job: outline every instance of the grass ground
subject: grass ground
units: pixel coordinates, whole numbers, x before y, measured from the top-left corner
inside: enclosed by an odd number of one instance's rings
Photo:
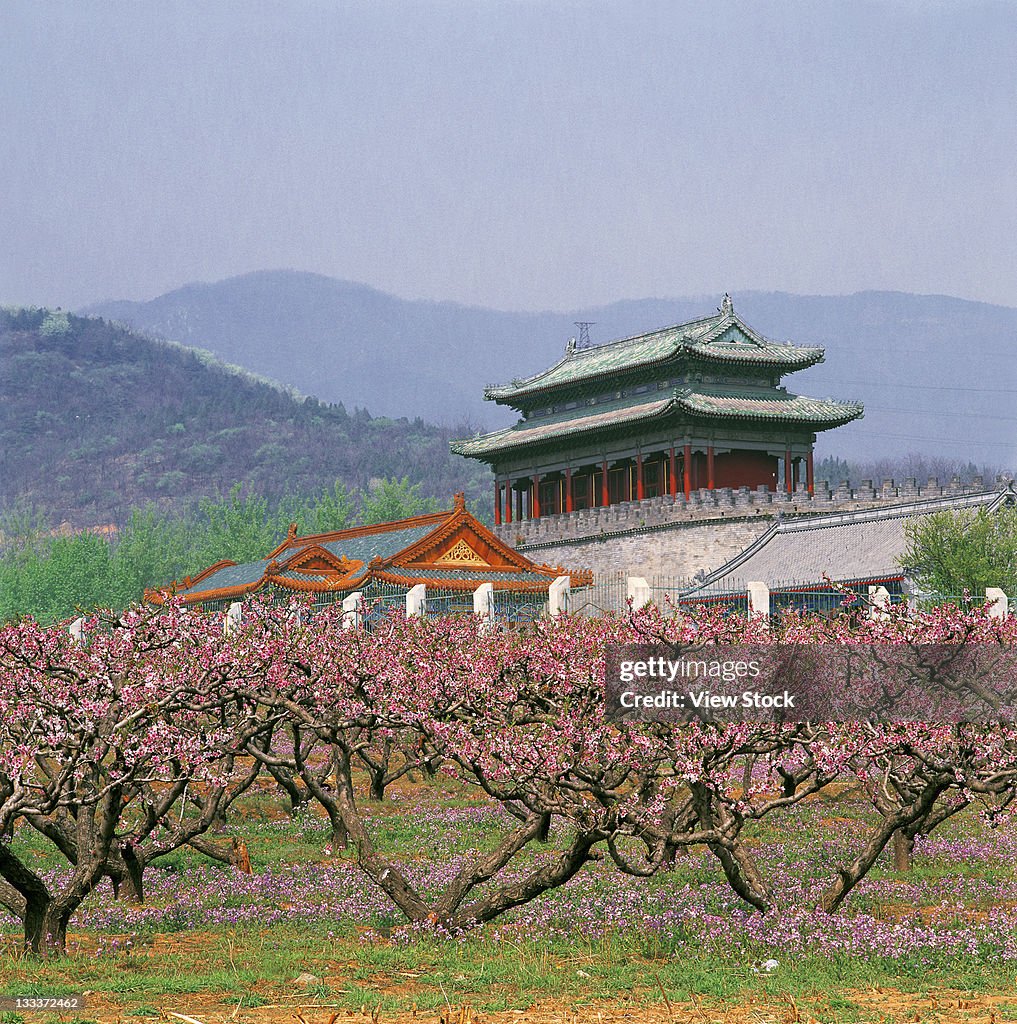
[[[1017,827],[988,830],[974,813],[955,819],[919,847],[913,871],[901,875],[880,864],[836,918],[810,911],[810,896],[867,817],[865,805],[849,796],[811,802],[779,831],[762,830],[756,837],[758,853],[792,909],[776,919],[749,913],[729,891],[708,854],[681,858],[676,869],[648,880],[621,876],[606,864],[592,865],[565,887],[472,934],[445,940],[410,929],[346,858],[327,851],[327,832],[316,816],[289,821],[273,795],[259,793],[240,807],[228,832],[245,838],[255,872],[248,877],[181,850],[149,869],[146,906],[131,908],[101,890],[78,912],[66,959],[43,961],[20,953],[15,922],[1,921],[0,995],[84,993],[85,1009],[60,1015],[0,1011],[0,1024],[59,1020],[65,1024],[191,1017],[201,1022],[336,1024],[348,1020],[483,1022],[747,1021],[755,1023],[807,1021],[1017,1021]],[[415,880],[425,888],[437,885],[465,851],[483,846],[505,826],[500,812],[448,783],[404,784],[372,812],[372,827],[381,844],[400,852]],[[47,871],[64,869],[52,852],[23,830],[14,839]]]

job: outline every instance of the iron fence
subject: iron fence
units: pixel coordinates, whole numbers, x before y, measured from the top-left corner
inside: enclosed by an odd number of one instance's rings
[[[380,623],[388,616],[394,612],[405,612],[407,588],[384,582],[373,581],[363,590],[364,614],[364,623],[369,629]]]
[[[532,622],[546,615],[548,610],[548,601],[546,591],[526,591],[494,590],[492,596],[491,612],[493,621],[505,625],[516,625]]]
[[[656,575],[648,582],[650,602],[665,614],[719,609],[726,615],[749,615],[748,584],[728,579],[722,587],[703,587],[698,581],[687,577]],[[870,602],[869,584],[821,585],[784,581],[769,588],[769,615],[778,620],[788,612],[833,617],[853,609],[867,609]],[[630,578],[625,571],[596,574],[593,585],[569,591],[565,612],[591,617],[628,614]],[[491,602],[492,620],[506,625],[533,621],[548,614],[548,591],[493,590]],[[952,605],[964,610],[982,607],[987,602],[983,593],[909,595],[896,580],[884,584],[890,605],[905,603],[919,612],[944,605]],[[365,624],[370,628],[392,613],[405,611],[407,589],[400,585],[376,582],[364,588],[362,609]],[[426,614],[430,616],[474,615],[474,594],[472,590],[430,589],[426,590]],[[347,595],[343,592],[317,594],[310,608],[311,616],[343,600]],[[225,615],[233,601],[225,599],[202,602],[200,610],[213,615]],[[273,600],[292,599],[292,594],[280,592]]]
[[[618,615],[626,612],[628,577],[624,571],[609,573],[596,573],[593,585],[571,592],[569,611],[574,614],[590,617],[597,617],[605,615]]]
[[[474,614],[474,605],[473,592],[447,589],[426,589],[426,611],[429,616],[470,615]]]

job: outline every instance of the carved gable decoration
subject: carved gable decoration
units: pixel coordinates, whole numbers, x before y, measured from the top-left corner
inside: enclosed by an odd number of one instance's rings
[[[313,557],[294,565],[293,568],[305,572],[312,571],[331,570],[336,567],[324,559],[319,557]]]
[[[451,565],[489,567],[489,563],[469,545],[465,539],[460,539],[434,563],[440,565]]]
[[[285,568],[302,573],[324,573],[345,575],[355,567],[354,563],[344,556],[339,557],[318,545],[313,545],[299,551],[285,562]]]
[[[760,343],[752,337],[738,324],[734,324],[730,326],[718,336],[710,341],[709,344],[730,345],[740,345],[742,346],[751,345],[759,347]]]

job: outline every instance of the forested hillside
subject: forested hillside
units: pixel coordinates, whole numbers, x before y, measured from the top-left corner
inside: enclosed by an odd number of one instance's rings
[[[202,498],[226,494],[235,482],[273,502],[286,494],[312,494],[340,479],[350,490],[368,488],[372,480],[406,478],[420,485],[420,495],[448,503],[453,492],[464,489],[472,499],[487,495],[487,470],[448,453],[449,432],[416,420],[372,418],[366,410],[299,397],[277,386],[218,363],[206,354],[150,339],[97,318],[35,309],[0,311],[0,511],[17,507],[39,509],[53,522],[66,521],[77,527],[125,520],[130,510],[152,501],[165,510],[186,511]]]

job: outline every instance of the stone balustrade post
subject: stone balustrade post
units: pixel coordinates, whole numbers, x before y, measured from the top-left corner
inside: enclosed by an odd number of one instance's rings
[[[358,591],[350,594],[342,600],[342,629],[358,629],[363,623],[363,604],[364,600],[362,592]]]
[[[755,619],[764,619],[768,621],[770,617],[770,591],[768,585],[761,581],[749,581],[747,585],[748,611],[749,617]]]
[[[406,598],[406,613],[407,617],[413,616],[426,617],[427,613],[426,604],[426,586],[423,584],[417,584],[407,591]]]
[[[473,612],[480,620],[480,630],[488,630],[492,624],[494,608],[493,596],[494,592],[492,583],[488,582],[480,585],[473,593]]]
[[[633,610],[641,609],[652,602],[652,596],[650,586],[644,577],[627,577],[627,598],[631,600]]]
[[[987,602],[992,602],[988,613],[991,618],[1002,619],[1006,618],[1008,614],[1008,597],[1001,588],[986,588],[985,593]]]
[[[558,576],[549,587],[548,602],[548,611],[553,618],[569,612],[571,580],[569,576]]]
[[[224,619],[224,635],[232,635],[239,631],[241,627],[243,611],[243,606],[242,602],[232,602],[228,607]]]
[[[868,586],[868,593],[870,604],[868,612],[870,620],[885,620],[888,616],[890,604],[890,595],[886,588],[882,586]]]

